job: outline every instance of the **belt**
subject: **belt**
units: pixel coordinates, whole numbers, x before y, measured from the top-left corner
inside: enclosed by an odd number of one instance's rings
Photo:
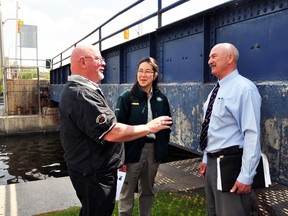
[[[153,138],[149,137],[145,137],[144,142],[147,143],[155,143],[156,140]]]
[[[217,152],[211,153],[207,153],[207,156],[211,158],[216,158],[222,155],[231,155],[240,154],[244,151],[243,150],[241,147],[240,149],[238,145],[236,146],[232,146],[221,150]]]

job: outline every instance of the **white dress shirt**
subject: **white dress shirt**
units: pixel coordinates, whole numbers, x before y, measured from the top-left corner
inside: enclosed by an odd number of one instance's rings
[[[242,166],[241,171],[237,179],[240,182],[246,184],[252,184],[254,175],[256,174],[256,169],[261,155],[260,138],[260,119],[261,97],[255,84],[246,78],[240,75],[237,70],[236,70],[219,81],[220,88],[214,103],[208,130],[208,141],[206,149],[204,151],[203,162],[207,163],[207,153],[210,152],[212,153],[231,146],[238,145],[243,149]],[[203,106],[204,116],[206,111],[211,93],[210,93],[207,100]]]

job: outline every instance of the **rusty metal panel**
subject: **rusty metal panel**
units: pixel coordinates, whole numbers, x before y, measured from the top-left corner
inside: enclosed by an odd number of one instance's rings
[[[261,94],[262,98],[261,121],[261,138],[262,150],[266,153],[270,163],[270,171],[273,179],[284,184],[288,185],[288,113],[287,109],[288,105],[288,81],[283,81],[281,82],[268,82],[262,83],[257,85]]]

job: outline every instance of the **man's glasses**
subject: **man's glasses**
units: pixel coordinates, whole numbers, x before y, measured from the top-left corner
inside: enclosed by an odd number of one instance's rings
[[[91,58],[99,62],[105,62],[105,58],[101,57],[94,57],[96,58],[89,56],[84,56],[84,58]]]

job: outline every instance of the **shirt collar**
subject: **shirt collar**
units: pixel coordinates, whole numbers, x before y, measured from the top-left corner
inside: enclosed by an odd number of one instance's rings
[[[224,79],[219,80],[220,87],[224,85],[229,82],[229,81],[233,79],[237,76],[239,75],[239,73],[237,69],[235,70],[223,78]]]
[[[148,95],[148,99],[151,99],[153,95],[153,88],[151,86],[151,90],[149,94]]]
[[[69,82],[70,81],[73,81],[78,83],[82,85],[84,85],[95,90],[100,90],[100,89],[97,83],[94,82],[80,75],[76,74],[72,74],[72,75],[68,77]]]

